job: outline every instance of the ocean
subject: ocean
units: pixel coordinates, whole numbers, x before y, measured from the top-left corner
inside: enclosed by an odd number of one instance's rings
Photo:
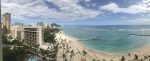
[[[138,49],[143,47],[150,43],[150,26],[148,25],[109,25],[103,26],[105,25],[97,26],[78,26],[80,25],[76,26],[71,26],[67,25],[69,26],[62,26],[61,28],[67,35],[77,39],[86,47],[93,50],[98,51],[104,52],[108,53],[121,54],[132,52],[133,52]]]

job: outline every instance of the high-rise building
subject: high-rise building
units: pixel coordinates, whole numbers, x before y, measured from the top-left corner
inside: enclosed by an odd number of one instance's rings
[[[42,27],[38,26],[34,26],[30,27],[24,27],[24,43],[28,44],[29,46],[36,47],[40,47],[38,46],[42,45],[43,37]]]
[[[30,46],[35,47],[42,45],[43,41],[43,30],[42,26],[24,26],[26,27],[18,26],[12,26],[11,28],[11,32],[10,33],[12,37],[12,38],[17,39],[21,41]]]
[[[24,38],[23,34],[24,35],[23,33],[24,31],[23,32],[23,27],[19,26],[12,26],[11,29],[10,33],[12,37],[12,38],[22,41]]]
[[[10,27],[11,15],[10,13],[7,13],[2,16],[3,29],[3,33],[6,34],[10,34]]]

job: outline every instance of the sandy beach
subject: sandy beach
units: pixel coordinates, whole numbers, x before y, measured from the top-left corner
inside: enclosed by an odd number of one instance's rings
[[[66,33],[65,35],[63,31],[62,31],[56,34],[56,41],[58,42],[59,46],[57,57],[57,61],[63,61],[64,59],[65,58],[66,58],[67,61],[85,61],[83,60],[89,61],[93,61],[93,60],[97,61],[101,60],[99,61],[120,61],[123,55],[125,59],[125,61],[131,61],[135,60],[135,54],[137,55],[139,60],[144,60],[145,56],[149,56],[150,52],[150,45],[144,46],[146,47],[140,48],[140,49],[133,52],[127,53],[129,54],[121,55],[120,55],[108,53],[95,51],[90,49],[86,47],[76,39],[72,37],[66,35]],[[87,52],[87,54],[85,54],[84,56],[83,51]],[[63,55],[65,56],[64,58]],[[73,54],[72,52],[73,50]]]

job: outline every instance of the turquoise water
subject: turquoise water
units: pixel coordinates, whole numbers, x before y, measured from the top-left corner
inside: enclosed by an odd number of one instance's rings
[[[81,43],[85,45],[87,47],[94,50],[99,51],[111,53],[126,53],[131,52],[140,48],[148,44],[149,44],[150,40],[150,26],[127,26],[127,25],[125,26],[121,25],[123,26],[113,25],[114,26],[108,25],[110,26],[67,26],[61,27],[62,31],[63,29],[65,33],[66,34],[75,38],[79,39]],[[144,36],[144,35],[148,35],[149,36]]]
[[[29,58],[28,59],[27,61],[42,61],[38,58],[31,57]]]

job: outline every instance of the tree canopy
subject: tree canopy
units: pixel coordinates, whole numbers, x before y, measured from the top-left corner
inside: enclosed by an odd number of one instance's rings
[[[59,29],[55,28],[48,28],[48,27],[44,29],[44,42],[55,43],[55,33],[59,32]]]

